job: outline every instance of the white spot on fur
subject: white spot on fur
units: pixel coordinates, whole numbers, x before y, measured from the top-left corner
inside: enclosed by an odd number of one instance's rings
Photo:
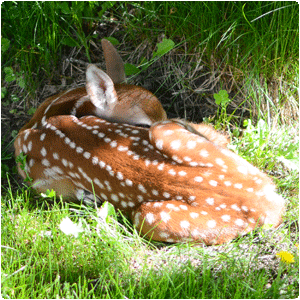
[[[158,196],[159,192],[156,190],[152,190],[152,194],[156,196]]]
[[[242,184],[238,183],[233,185],[235,186],[234,187],[238,189],[240,189],[244,186]]]
[[[180,224],[181,228],[186,229],[188,229],[190,227],[190,223],[187,221],[184,220],[180,222]]]
[[[241,210],[236,204],[232,204],[234,205],[231,205],[231,208],[237,211],[241,211]]]
[[[138,188],[142,193],[147,193],[147,191],[143,185],[141,183],[140,185],[139,183]]]
[[[215,220],[211,220],[206,223],[207,225],[207,227],[211,228],[215,228],[216,226],[216,221]]]
[[[241,219],[237,219],[235,222],[236,225],[239,226],[243,226],[244,225],[244,221]]]
[[[187,144],[187,148],[190,149],[194,149],[196,146],[196,141],[188,141]]]
[[[210,185],[216,187],[218,184],[218,182],[213,180],[210,180],[209,183]]]
[[[161,218],[163,222],[167,223],[171,218],[169,214],[163,211],[163,212],[160,213]]]
[[[42,165],[47,166],[45,167],[49,167],[51,165],[49,161],[47,159],[43,159],[42,161]]]
[[[202,182],[203,180],[203,178],[199,176],[196,176],[194,179],[194,181],[198,182]]]
[[[203,149],[198,153],[203,157],[208,157],[209,156],[209,152],[207,150]]]
[[[171,168],[168,172],[170,175],[175,176],[176,174],[176,172],[172,169]]]
[[[45,148],[43,147],[41,150],[41,155],[45,157],[47,154],[47,152]]]
[[[127,186],[132,186],[133,184],[133,182],[131,180],[127,179],[126,178],[125,182]]]
[[[193,160],[189,157],[185,156],[183,159],[183,160],[189,162]]]
[[[225,162],[220,158],[216,158],[215,160],[218,165],[223,166],[225,165]]]
[[[164,192],[163,195],[165,198],[170,198],[170,194],[168,192]]]
[[[162,150],[163,148],[163,140],[157,140],[155,144],[157,149]]]
[[[183,210],[188,210],[188,207],[185,205],[179,205],[179,207]]]
[[[167,130],[165,131],[164,131],[163,135],[166,136],[172,135],[174,132],[173,130]]]
[[[111,194],[111,199],[116,202],[120,201],[119,200],[118,196],[114,194]]]
[[[154,222],[155,218],[154,214],[150,213],[147,213],[145,219],[146,222],[150,224],[150,225]]]
[[[194,212],[191,212],[190,214],[191,218],[195,219],[196,218],[200,215],[199,214]]]
[[[221,219],[225,222],[229,222],[230,220],[230,216],[228,215],[225,215],[221,216]]]
[[[208,203],[206,204],[213,205],[214,205],[214,198],[207,198],[205,201]]]
[[[179,140],[175,140],[173,141],[172,141],[170,145],[173,150],[178,150],[179,149],[181,145],[181,141]]]

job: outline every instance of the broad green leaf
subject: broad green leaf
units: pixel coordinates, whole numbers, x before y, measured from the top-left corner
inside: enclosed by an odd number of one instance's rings
[[[163,41],[162,42],[157,44],[157,51],[153,53],[153,58],[157,56],[160,57],[167,53],[174,48],[175,44],[171,39],[163,39]]]
[[[136,74],[140,72],[140,69],[138,68],[134,65],[133,64],[125,63],[124,66],[126,76],[130,76]]]
[[[228,102],[232,101],[229,98],[229,96],[226,90],[220,90],[218,94],[215,93],[213,96],[214,96],[215,101],[217,105],[220,105],[225,106]]]

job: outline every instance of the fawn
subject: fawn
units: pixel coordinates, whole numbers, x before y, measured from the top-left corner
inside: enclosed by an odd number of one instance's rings
[[[206,124],[187,124],[177,120],[168,120],[165,111],[157,98],[151,93],[143,88],[122,83],[125,79],[123,63],[115,48],[106,39],[102,42],[108,75],[93,65],[88,65],[86,73],[86,87],[70,90],[48,98],[38,109],[30,121],[20,131],[15,141],[15,154],[19,155],[22,151],[26,156],[25,171],[18,167],[19,172],[24,179],[27,173],[33,180],[31,185],[41,193],[51,188],[66,199],[89,201],[90,193],[95,193],[96,201],[108,201],[126,214],[141,232],[153,240],[168,242],[181,242],[192,241],[209,245],[220,244],[247,233],[264,224],[270,224],[276,227],[281,223],[281,216],[284,211],[284,199],[275,192],[275,186],[268,177],[246,161],[226,148],[228,139]],[[137,125],[150,126],[145,128]]]

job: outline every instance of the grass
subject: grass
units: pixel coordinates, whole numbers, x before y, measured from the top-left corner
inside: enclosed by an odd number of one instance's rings
[[[113,218],[106,225],[97,215],[97,211],[86,207],[78,207],[55,201],[49,208],[44,201],[33,205],[23,194],[15,198],[6,199],[2,221],[2,258],[2,297],[7,298],[166,298],[277,298],[284,296],[291,299],[297,294],[298,272],[297,248],[292,244],[294,239],[287,225],[273,232],[260,231],[253,236],[247,236],[227,245],[211,247],[192,247],[187,244],[172,246],[162,245],[157,243],[149,244],[136,234],[128,231],[126,227],[115,222]],[[76,237],[64,234],[59,228],[59,224],[67,216],[78,224],[80,219],[85,230]],[[294,254],[296,263],[290,264],[280,263],[275,254],[283,248]]]
[[[1,4],[2,34],[1,54],[2,58],[2,167],[1,235],[2,255],[2,298],[247,298],[296,298],[299,294],[299,251],[295,244],[299,241],[298,218],[299,214],[298,203],[299,178],[298,97],[299,6],[293,2],[90,2],[5,2]],[[103,58],[99,47],[100,39],[111,35],[121,43],[117,46],[124,61],[134,64],[141,72],[133,72],[131,82],[144,86],[156,94],[171,117],[183,117],[196,122],[204,120],[231,135],[231,149],[270,175],[274,180],[281,194],[287,199],[287,209],[281,226],[275,230],[261,229],[224,245],[208,247],[188,244],[172,245],[150,242],[141,238],[125,218],[112,212],[103,222],[101,210],[62,202],[58,199],[45,199],[18,182],[13,154],[13,139],[44,97],[83,82],[84,64],[90,62],[102,64]],[[66,217],[83,229],[77,236],[64,234],[59,225]],[[175,45],[168,53],[154,57],[163,38],[174,41]],[[295,262],[286,263],[276,255],[286,250],[293,255]]]

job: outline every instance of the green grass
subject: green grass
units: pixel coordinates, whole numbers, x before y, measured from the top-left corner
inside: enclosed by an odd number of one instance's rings
[[[295,245],[299,239],[298,220],[299,160],[298,115],[299,45],[299,5],[295,2],[53,2],[3,2],[1,6],[2,37],[2,133],[2,194],[1,198],[2,298],[242,298],[296,298],[299,294],[299,250]],[[261,229],[224,245],[208,247],[188,244],[172,245],[150,242],[141,238],[124,217],[109,216],[104,223],[99,217],[99,210],[36,196],[31,189],[17,183],[12,144],[17,132],[25,122],[52,87],[67,88],[84,72],[81,62],[103,62],[99,39],[111,35],[121,43],[117,47],[124,61],[134,64],[142,73],[132,75],[131,81],[154,91],[171,117],[183,117],[196,122],[203,119],[230,134],[232,141],[230,148],[272,177],[287,202],[282,226],[275,230]],[[61,221],[67,217],[84,229],[77,237],[65,234],[60,228]],[[174,40],[175,48],[161,56],[153,57],[163,39]],[[294,257],[295,262],[288,264],[281,261],[277,255],[281,251],[289,251]]]
[[[286,226],[272,233],[260,232],[257,237],[249,236],[224,246],[203,248],[186,245],[170,246],[149,245],[139,237],[123,230],[113,222],[109,226],[110,230],[100,230],[101,234],[97,234],[97,227],[104,227],[95,212],[84,207],[80,210],[55,202],[50,211],[42,207],[30,207],[29,201],[24,202],[23,196],[7,201],[9,207],[1,207],[5,212],[2,218],[2,254],[2,297],[7,298],[103,298],[253,298],[278,298],[284,296],[291,299],[297,295],[298,273],[298,253]],[[83,228],[87,230],[79,234],[80,237],[68,236],[60,231],[59,224],[67,215],[76,223],[83,219]],[[274,254],[282,249],[282,245],[295,255],[296,263],[289,265],[279,263]],[[280,235],[281,245],[275,245]]]

